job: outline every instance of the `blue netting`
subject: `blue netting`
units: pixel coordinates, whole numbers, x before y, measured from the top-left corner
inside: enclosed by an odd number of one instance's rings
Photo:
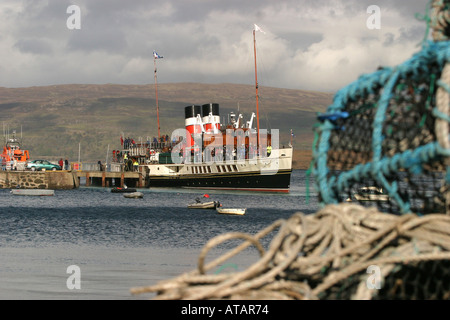
[[[448,112],[439,107],[436,96],[439,88],[450,95],[449,83],[441,78],[445,66],[450,60],[450,44],[448,38],[444,41],[428,41],[423,44],[421,51],[399,66],[388,68],[379,68],[375,73],[362,75],[357,81],[338,91],[325,114],[318,114],[318,122],[315,127],[316,137],[313,147],[313,157],[312,170],[321,203],[325,205],[348,201],[354,201],[367,205],[376,205],[381,211],[397,213],[416,213],[445,212],[449,210],[449,197],[450,169],[448,161],[450,149],[438,139],[437,128],[438,120],[448,123],[450,119]],[[444,14],[448,15],[448,1],[439,1],[444,7]],[[444,26],[440,35],[444,34],[448,29]],[[448,137],[448,128],[444,137]]]

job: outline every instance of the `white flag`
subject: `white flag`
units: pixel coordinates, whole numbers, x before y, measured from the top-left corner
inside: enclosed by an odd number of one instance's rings
[[[153,51],[153,55],[155,59],[160,59],[164,57],[162,56],[161,56],[155,51]]]
[[[265,34],[265,33],[260,27],[255,24],[254,25],[255,29],[253,30],[258,31],[260,31]]]

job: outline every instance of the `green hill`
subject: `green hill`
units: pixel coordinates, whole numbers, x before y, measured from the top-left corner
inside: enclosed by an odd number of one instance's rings
[[[75,162],[78,158],[79,145],[81,147],[81,160],[87,162],[105,160],[107,151],[120,148],[120,135],[145,140],[157,135],[157,123],[154,85],[79,85],[75,84],[22,88],[0,88],[0,119],[3,125],[3,132],[16,130],[19,136],[22,134],[24,148],[29,149],[32,158],[44,157],[52,159],[66,157]],[[252,85],[224,84],[174,83],[158,84],[158,95],[161,133],[170,135],[175,128],[184,128],[184,107],[191,104],[219,103],[221,118],[225,118],[230,111],[243,113],[245,121],[249,119],[252,112],[255,112],[255,91]],[[312,126],[316,121],[316,112],[323,112],[331,102],[333,95],[328,93],[264,87],[259,87],[260,105],[260,128],[280,129],[280,144],[288,144],[290,137],[290,128],[295,132],[294,145],[297,149],[310,149],[313,137]]]

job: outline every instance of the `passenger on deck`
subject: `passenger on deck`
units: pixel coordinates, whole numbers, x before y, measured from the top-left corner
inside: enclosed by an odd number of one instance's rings
[[[130,159],[129,158],[126,162],[125,172],[126,171],[132,171],[133,161]]]

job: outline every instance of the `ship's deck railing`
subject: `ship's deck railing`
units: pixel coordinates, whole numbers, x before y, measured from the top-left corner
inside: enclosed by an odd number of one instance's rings
[[[149,148],[150,149],[161,150],[165,148],[170,148],[174,146],[180,142],[173,142],[167,141],[165,142],[157,142],[159,143],[153,142],[148,142],[132,144],[124,145],[123,151],[127,152],[133,149],[141,149],[145,151],[145,150]]]

